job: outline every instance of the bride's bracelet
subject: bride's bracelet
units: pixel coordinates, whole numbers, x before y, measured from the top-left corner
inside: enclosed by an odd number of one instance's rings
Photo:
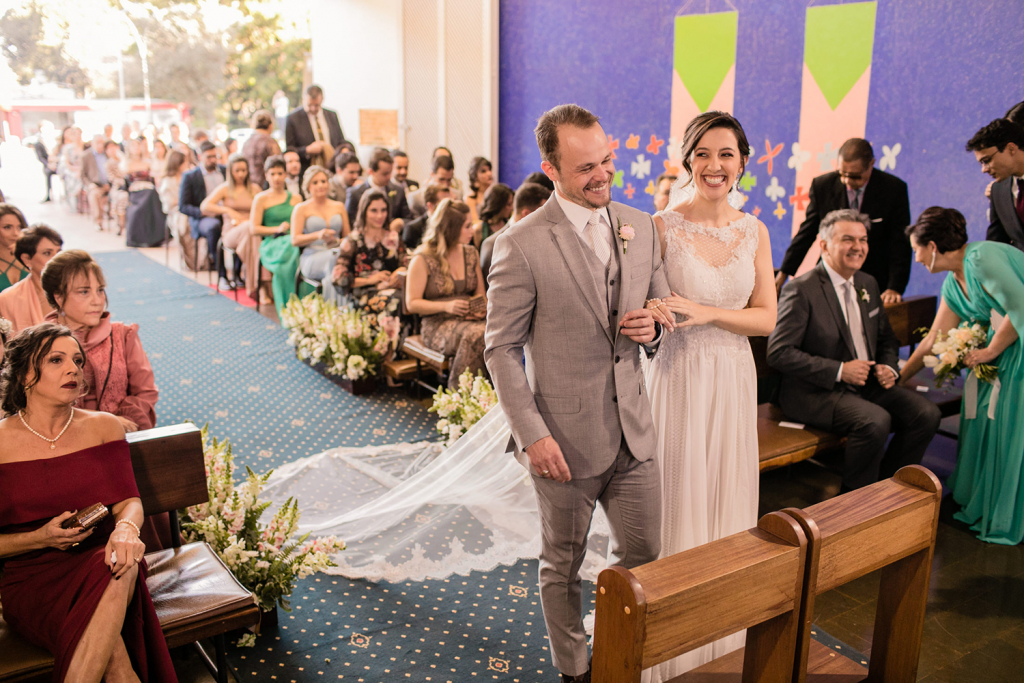
[[[665,305],[663,301],[659,298],[648,299],[645,303],[645,308],[652,309],[650,310],[656,309]]]

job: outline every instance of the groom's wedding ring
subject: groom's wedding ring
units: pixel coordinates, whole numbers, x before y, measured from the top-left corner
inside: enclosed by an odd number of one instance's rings
[[[540,473],[542,477],[546,477],[549,476],[550,472],[547,470],[545,470]]]

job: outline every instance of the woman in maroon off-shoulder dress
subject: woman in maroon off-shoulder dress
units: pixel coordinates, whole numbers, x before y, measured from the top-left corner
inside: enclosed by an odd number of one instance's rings
[[[5,621],[28,640],[51,651],[56,659],[54,681],[140,680],[147,683],[175,682],[176,676],[145,581],[144,546],[137,535],[144,516],[121,423],[109,414],[72,408],[84,388],[84,352],[67,328],[46,323],[27,329],[6,344],[4,366],[0,382],[0,410],[8,415],[0,424],[0,554],[0,590]],[[92,530],[65,530],[59,525],[77,510],[103,502],[111,515]]]

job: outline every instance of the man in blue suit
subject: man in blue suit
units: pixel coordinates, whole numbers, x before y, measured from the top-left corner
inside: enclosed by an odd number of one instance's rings
[[[220,291],[227,291],[233,288],[227,277],[225,264],[221,260],[216,247],[220,239],[222,230],[222,217],[218,215],[204,215],[200,208],[204,199],[226,180],[226,167],[217,163],[216,147],[211,141],[204,141],[200,147],[200,165],[188,171],[182,176],[179,198],[179,210],[189,217],[192,239],[206,238],[209,252],[216,255]],[[236,255],[234,277],[239,278],[240,263]]]

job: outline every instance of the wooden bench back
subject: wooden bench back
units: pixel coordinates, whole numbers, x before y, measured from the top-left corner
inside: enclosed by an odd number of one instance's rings
[[[809,555],[802,608],[801,655],[797,664],[796,679],[803,682],[806,672],[815,595],[842,585],[876,570],[882,570],[870,664],[871,680],[883,680],[889,683],[911,683],[915,680],[941,499],[941,484],[929,470],[917,465],[902,468],[894,477],[801,510],[789,509],[783,510],[799,522],[809,542]]]
[[[209,497],[207,487],[201,433],[195,425],[185,423],[131,433],[127,435],[137,485],[146,515],[175,511],[183,508],[208,502]]]
[[[643,670],[747,627],[744,667],[758,682],[790,681],[793,673],[793,658],[798,645],[801,600],[807,554],[807,540],[799,524],[787,514],[775,512],[763,517],[754,528],[631,570],[618,567],[607,568],[599,575],[592,671],[594,683],[638,683]]]
[[[914,296],[905,298],[899,303],[887,305],[886,310],[890,324],[897,338],[901,347],[917,345],[925,335],[916,331],[922,328],[930,328],[934,320],[937,308],[937,296]]]

